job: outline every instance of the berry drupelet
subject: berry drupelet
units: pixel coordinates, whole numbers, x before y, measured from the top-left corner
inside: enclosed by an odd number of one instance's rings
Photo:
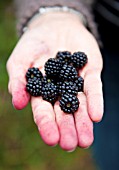
[[[81,76],[79,77],[78,78],[75,82],[78,88],[78,92],[84,91],[83,90],[84,80]]]
[[[56,55],[56,59],[57,57],[60,61],[61,59],[62,64],[66,64],[64,63],[70,64],[71,62],[71,53],[68,51],[59,51]]]
[[[69,81],[71,82],[66,82],[68,81],[64,82],[61,86],[60,84],[58,91],[59,89],[59,93],[60,95],[68,93],[73,95],[77,95],[78,93],[78,88],[76,84],[76,83]]]
[[[87,62],[87,55],[83,52],[77,52],[73,53],[73,55],[71,57],[71,62],[75,68],[82,68]]]
[[[68,81],[73,81],[77,79],[78,78],[78,74],[76,70],[73,66],[65,64],[64,64],[60,72],[60,76],[59,74],[60,80],[61,78],[64,82],[65,80]]]
[[[45,64],[45,72],[47,76],[53,78],[57,78],[57,75],[58,77],[62,66],[62,64],[60,60],[54,58],[50,58]]]
[[[40,96],[41,94],[42,87],[42,83],[40,79],[35,78],[33,79],[29,79],[27,84],[26,85],[26,89],[31,95],[32,96]]]
[[[27,81],[30,79],[32,79],[37,78],[42,79],[43,76],[41,72],[38,68],[32,67],[33,68],[29,68],[26,73],[26,77]]]
[[[79,101],[77,97],[73,95],[69,94],[63,94],[63,95],[60,101],[59,100],[60,104],[61,110],[65,112],[66,113],[75,113],[78,109],[79,105]]]
[[[57,86],[53,83],[48,83],[43,86],[42,87],[42,98],[47,101],[53,104],[55,104],[53,103],[57,100],[58,96]]]

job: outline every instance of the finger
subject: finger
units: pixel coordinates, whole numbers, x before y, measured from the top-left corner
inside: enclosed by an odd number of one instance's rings
[[[22,81],[15,79],[13,80],[9,83],[9,91],[11,92],[12,96],[12,103],[15,108],[19,110],[23,109],[28,103],[30,99],[30,96],[26,90],[26,86]]]
[[[7,69],[9,77],[8,89],[12,96],[12,102],[15,108],[18,109],[23,109],[28,103],[30,99],[30,95],[26,92],[26,82],[25,75],[27,70],[30,66],[31,62],[31,47],[29,51],[28,49],[29,45],[27,41],[23,38],[22,38],[17,45],[10,57],[7,63]]]
[[[84,91],[86,95],[87,99],[88,111],[90,117],[94,122],[98,122],[101,121],[103,114],[103,100],[102,87],[102,83],[100,77],[100,71],[98,70],[90,70],[86,72],[84,79],[85,79],[84,84]]]
[[[56,145],[58,143],[59,139],[59,133],[57,125],[55,121],[55,116],[52,105],[49,102],[45,101],[40,97],[32,97],[31,102],[33,114],[34,120],[38,128],[40,134],[45,143],[51,146]]]
[[[14,107],[19,110],[24,108],[28,103],[30,99],[30,96],[26,90],[26,86],[25,73],[26,75],[25,67],[22,63],[22,66],[20,63],[16,64],[15,65],[14,61],[11,61],[7,63],[7,68],[9,76],[9,80],[8,87],[9,92],[12,96],[12,102]]]
[[[67,114],[62,111],[59,106],[59,102],[57,101],[55,104],[54,108],[56,115],[56,120],[59,128],[60,134],[60,144],[61,148],[65,150],[70,151],[74,150],[77,146],[78,142],[77,135],[75,127],[74,120],[73,116],[71,114]]]
[[[36,124],[38,127],[39,132],[44,142],[49,145],[52,146],[56,145],[59,141],[59,132],[55,119],[55,114],[52,105],[48,102],[42,99],[42,97],[36,97],[38,98],[32,97],[31,102],[33,112],[34,120]],[[43,74],[44,76],[45,74],[44,67],[45,63],[51,55],[52,54],[47,55],[44,54],[43,56],[34,61],[33,67],[38,67]]]
[[[78,96],[80,104],[79,107],[78,111],[75,113],[74,114],[75,122],[76,124],[76,128],[78,136],[78,145],[83,148],[87,148],[88,147],[92,144],[93,140],[93,124],[88,114],[87,108],[87,104],[86,97],[83,93],[79,93]]]

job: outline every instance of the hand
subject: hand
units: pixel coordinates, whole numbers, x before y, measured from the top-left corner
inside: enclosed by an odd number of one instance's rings
[[[80,51],[85,52],[88,57],[88,62],[86,66],[80,71],[80,75],[84,78],[84,93],[79,93],[78,96],[80,103],[79,109],[74,115],[68,114],[62,112],[59,106],[59,101],[55,102],[54,109],[51,104],[44,100],[40,97],[31,97],[31,102],[34,120],[37,126],[41,136],[45,143],[52,146],[59,143],[61,147],[65,150],[69,151],[73,150],[78,146],[85,148],[89,147],[93,141],[93,121],[98,122],[102,119],[103,111],[102,82],[101,81],[100,76],[102,68],[102,58],[97,44],[93,36],[87,30],[80,21],[78,16],[72,14],[66,13],[49,13],[38,18],[31,23],[27,32],[22,36],[10,57],[7,63],[7,68],[9,76],[9,91],[12,95],[12,103],[16,109],[23,109],[28,103],[30,99],[29,94],[25,91],[26,81],[25,76],[26,72],[29,67],[39,67],[42,72],[45,72],[43,67],[46,61],[50,58],[55,57],[57,51],[61,50],[61,51],[65,50],[73,52]]]

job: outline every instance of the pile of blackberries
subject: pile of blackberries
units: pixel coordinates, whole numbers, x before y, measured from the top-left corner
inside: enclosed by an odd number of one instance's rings
[[[27,79],[26,89],[30,94],[32,96],[42,96],[43,99],[53,104],[58,100],[59,100],[61,109],[62,110],[66,113],[73,113],[77,111],[79,106],[79,101],[77,97],[78,92],[79,92],[83,91],[83,87],[84,81],[82,77],[78,75],[79,69],[82,69],[87,62],[87,57],[85,53],[81,52],[76,52],[72,54],[68,51],[60,51],[56,54],[56,58],[51,58],[46,62],[44,67],[45,71],[45,75],[43,77],[43,75],[39,69],[34,67],[28,69],[27,73],[26,74],[26,81]]]

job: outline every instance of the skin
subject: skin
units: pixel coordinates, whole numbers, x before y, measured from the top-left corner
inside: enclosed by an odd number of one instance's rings
[[[103,108],[102,85],[100,77],[102,66],[102,59],[100,51],[97,43],[95,39],[91,33],[87,30],[80,20],[79,17],[73,14],[56,12],[50,13],[40,16],[30,23],[28,31],[22,36],[12,53],[7,63],[7,68],[9,76],[9,82],[8,89],[12,96],[12,103],[16,109],[23,109],[31,100],[31,104],[33,113],[33,117],[36,124],[39,132],[44,142],[51,146],[58,144],[62,147],[61,148],[67,151],[73,151],[78,146],[84,148],[89,147],[92,143],[94,139],[93,134],[93,122],[97,122],[101,121],[103,114]],[[70,114],[66,114],[61,111],[58,100],[55,104],[53,109],[51,104],[44,100],[40,97],[32,97],[30,98],[29,94],[25,91],[26,81],[25,76],[26,72],[29,67],[38,67],[44,73],[44,63],[50,58],[55,57],[56,53],[61,50],[67,50],[72,52],[81,51],[85,52],[88,57],[88,62],[85,67],[81,70],[79,74],[85,79],[84,84],[84,93],[79,93],[78,96],[80,102],[80,106],[78,110],[74,115]]]

